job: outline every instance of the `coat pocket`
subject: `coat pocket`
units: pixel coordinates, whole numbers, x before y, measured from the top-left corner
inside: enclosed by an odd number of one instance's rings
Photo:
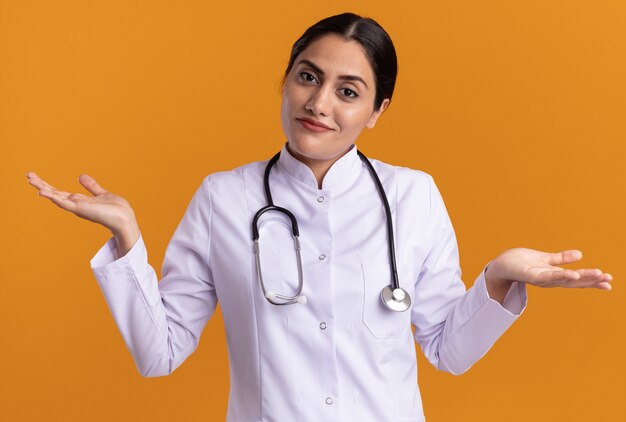
[[[374,337],[379,339],[398,338],[404,338],[410,330],[411,318],[411,309],[400,312],[389,309],[383,302],[381,297],[381,293],[384,287],[391,284],[391,272],[388,265],[366,262],[361,259],[361,265],[363,289],[363,322]],[[399,286],[403,287],[401,281]]]

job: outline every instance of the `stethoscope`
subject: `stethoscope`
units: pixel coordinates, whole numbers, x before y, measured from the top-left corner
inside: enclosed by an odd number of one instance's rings
[[[267,164],[264,175],[264,187],[268,205],[260,209],[255,215],[252,223],[253,249],[255,256],[257,273],[264,295],[271,304],[278,305],[285,305],[297,303],[306,305],[307,301],[306,296],[302,295],[303,279],[302,261],[300,252],[299,231],[297,221],[294,215],[287,209],[274,205],[269,186],[269,175],[272,167],[280,157],[280,151]],[[298,286],[298,293],[294,296],[283,295],[270,290],[266,290],[261,271],[259,240],[258,220],[266,211],[277,211],[287,215],[290,219],[296,254],[299,277]],[[385,306],[394,311],[405,311],[410,308],[411,299],[407,292],[399,286],[394,246],[392,218],[388,201],[381,182],[371,163],[361,152],[356,151],[360,158],[366,165],[375,182],[386,212],[386,216],[390,262],[390,269],[392,277],[391,285],[384,287],[381,292],[381,298]]]

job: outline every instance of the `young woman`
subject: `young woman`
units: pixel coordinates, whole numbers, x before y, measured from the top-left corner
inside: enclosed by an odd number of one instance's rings
[[[434,366],[457,375],[464,372],[486,353],[526,307],[526,284],[544,287],[589,287],[610,290],[611,276],[596,269],[565,270],[558,266],[578,261],[583,254],[576,250],[548,253],[522,248],[509,249],[493,259],[467,292],[461,279],[455,234],[441,196],[430,174],[365,158],[354,145],[363,129],[373,127],[391,102],[397,71],[395,49],[386,32],[374,20],[347,13],[317,22],[294,43],[283,83],[281,117],[286,141],[277,157],[206,176],[194,195],[167,248],[160,283],[147,260],[147,252],[131,206],[126,200],[105,190],[92,177],[82,174],[78,180],[93,196],[58,191],[31,172],[27,177],[40,194],[67,211],[107,227],[113,235],[91,260],[91,266],[117,324],[142,376],[153,377],[171,374],[197,347],[201,333],[219,301],[224,318],[229,352],[231,384],[227,421],[424,421],[417,379],[415,342]]]

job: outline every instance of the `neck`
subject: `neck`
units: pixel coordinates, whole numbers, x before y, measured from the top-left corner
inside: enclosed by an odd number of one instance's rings
[[[330,168],[335,162],[349,151],[349,149],[345,153],[338,156],[332,159],[328,160],[314,160],[297,153],[290,148],[287,142],[287,149],[291,155],[308,166],[313,173],[317,181],[318,189],[322,189],[322,184],[324,177],[327,173]]]

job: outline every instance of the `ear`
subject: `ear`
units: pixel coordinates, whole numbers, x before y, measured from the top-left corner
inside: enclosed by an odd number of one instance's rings
[[[388,106],[390,102],[389,98],[385,98],[381,104],[380,108],[372,113],[372,115],[367,125],[367,127],[371,129],[375,126],[376,122],[380,116],[385,110]]]

